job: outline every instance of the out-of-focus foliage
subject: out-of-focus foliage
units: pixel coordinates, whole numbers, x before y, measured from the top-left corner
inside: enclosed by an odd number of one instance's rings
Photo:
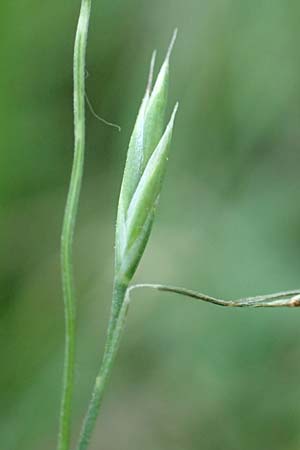
[[[180,33],[172,60],[171,105],[178,97],[181,104],[167,174],[154,231],[135,280],[183,285],[217,296],[231,298],[299,287],[300,283],[300,176],[300,84],[299,27],[300,5],[298,1],[176,0],[136,0],[94,1],[88,52],[87,94],[99,114],[122,125],[121,134],[97,121],[87,112],[87,147],[86,168],[76,238],[76,267],[78,302],[78,360],[74,423],[74,438],[79,426],[102,351],[109,308],[113,268],[113,239],[117,200],[128,141],[143,91],[152,48],[165,48],[176,25]],[[1,360],[0,383],[0,448],[7,450],[45,450],[55,448],[62,372],[63,311],[59,271],[59,249],[60,231],[72,157],[72,49],[79,2],[20,0],[0,3],[1,56],[0,157],[1,270],[0,341]],[[99,420],[92,449],[197,450],[299,449],[300,387],[299,310],[255,311],[224,310],[165,294],[135,292],[123,343]]]

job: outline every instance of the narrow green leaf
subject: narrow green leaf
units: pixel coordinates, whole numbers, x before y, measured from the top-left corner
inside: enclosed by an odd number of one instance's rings
[[[178,108],[178,104],[176,104],[170,120],[160,141],[150,158],[131,201],[127,213],[127,231],[128,235],[127,240],[127,248],[130,248],[139,236],[140,232],[153,205],[160,193],[162,181],[165,173],[172,134],[175,117]]]
[[[120,199],[123,203],[124,211],[127,211],[130,201],[142,174],[150,157],[157,145],[163,133],[165,113],[167,101],[169,74],[169,60],[175,41],[177,34],[177,30],[175,30],[165,59],[151,93],[154,68],[156,56],[156,52],[153,53],[151,60],[147,88],[141,104],[129,145],[121,190]]]
[[[139,180],[142,173],[143,159],[144,139],[145,117],[147,108],[149,101],[152,83],[154,66],[156,57],[156,52],[153,53],[151,60],[147,86],[145,94],[140,107],[129,145],[127,155],[121,191],[119,200],[123,202],[124,210],[126,211]]]
[[[142,172],[143,147],[144,143],[144,124],[146,108],[149,100],[152,84],[154,67],[156,56],[156,51],[154,51],[152,55],[150,66],[146,91],[140,107],[129,145],[124,172],[121,189],[118,208],[116,231],[116,268],[117,270],[123,257],[125,244],[126,244],[126,213],[131,199],[141,176]]]
[[[176,37],[177,31],[175,31],[166,56],[151,93],[154,66],[156,53],[152,56],[147,87],[138,115],[130,141],[120,195],[116,231],[116,270],[124,280],[130,280],[142,255],[152,227],[155,209],[157,203],[166,166],[167,156],[170,144],[174,120],[177,109],[177,104],[175,107],[169,123],[164,132],[164,119],[167,99],[169,72],[169,60]]]
[[[131,247],[124,253],[119,265],[117,269],[123,281],[129,283],[134,274],[137,267],[142,256],[150,235],[154,219],[156,206],[158,202],[159,198],[157,198],[149,212],[141,229],[137,238]]]
[[[151,155],[158,144],[163,132],[168,93],[169,79],[169,62],[171,54],[177,35],[177,30],[175,30],[164,61],[162,65],[148,103],[146,112],[145,123],[144,137],[143,160],[143,167],[144,169]]]

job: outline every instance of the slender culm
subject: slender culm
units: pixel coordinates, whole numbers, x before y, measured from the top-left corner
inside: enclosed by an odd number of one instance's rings
[[[116,230],[116,240],[115,273],[112,300],[111,314],[109,322],[104,355],[97,374],[88,410],[83,423],[77,450],[87,450],[101,405],[104,391],[118,350],[129,304],[128,287],[142,256],[150,234],[167,164],[175,117],[179,105],[176,104],[167,126],[165,128],[165,113],[167,101],[169,70],[169,59],[177,33],[175,30],[170,46],[152,90],[153,72],[156,52],[153,54],[150,65],[150,71],[146,91],[140,107],[129,145],[121,190],[120,194]]]
[[[88,450],[92,435],[101,406],[105,389],[119,348],[129,306],[131,292],[136,289],[147,288],[179,295],[223,307],[250,308],[300,307],[300,290],[288,291],[236,300],[225,300],[209,296],[186,288],[160,284],[142,284],[130,285],[145,250],[152,228],[167,166],[178,103],[176,103],[166,125],[165,117],[167,105],[169,78],[170,59],[177,33],[176,29],[156,80],[153,75],[156,56],[156,52],[153,53],[147,85],[137,116],[129,144],[119,199],[116,224],[115,249],[115,267],[111,311],[103,356],[97,371],[90,401],[80,433],[77,450]],[[70,431],[74,377],[75,337],[75,297],[73,280],[72,259],[73,236],[83,173],[85,142],[85,69],[86,49],[91,7],[91,0],[82,0],[74,48],[74,125],[75,141],[73,166],[63,225],[61,249],[62,279],[65,310],[65,354],[59,437],[57,450],[70,450]],[[90,104],[93,114],[97,116]]]
[[[60,417],[60,425],[57,450],[68,450],[70,446],[70,433],[72,402],[74,383],[75,332],[75,299],[72,262],[73,257],[72,253],[74,230],[82,179],[84,161],[85,141],[85,64],[87,39],[91,6],[91,0],[82,0],[76,35],[74,51],[74,60],[73,65],[74,75],[74,158],[68,195],[65,210],[63,225],[61,244],[61,258],[62,280],[65,314],[65,348],[63,382],[63,386]]]
[[[297,307],[300,307],[300,290],[293,290],[251,297],[242,298],[235,300],[227,300],[215,298],[202,293],[181,287],[158,284],[153,284],[146,283],[142,284],[131,285],[127,291],[127,296],[128,298],[131,292],[137,289],[154,289],[158,291],[167,292],[191,298],[219,306],[226,307],[235,307],[239,308],[243,307],[252,308]]]
[[[112,314],[109,326],[106,344],[103,358],[96,377],[90,402],[83,424],[77,448],[77,450],[87,450],[89,445],[102,402],[104,392],[118,351],[122,333],[129,305],[126,299],[130,300],[126,295],[127,290],[126,286],[115,283],[113,291],[113,298],[121,305],[120,309],[116,314]]]

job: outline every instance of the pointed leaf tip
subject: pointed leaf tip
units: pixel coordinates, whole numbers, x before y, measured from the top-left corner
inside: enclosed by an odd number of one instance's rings
[[[175,119],[175,117],[177,113],[179,105],[179,104],[178,100],[175,105],[171,116],[170,123],[172,123],[172,125]]]
[[[157,52],[155,49],[152,54],[150,65],[150,66],[149,72],[147,85],[146,92],[149,96],[152,88],[153,76],[155,64]]]
[[[162,140],[171,132],[173,128],[176,115],[178,110],[179,104],[178,102],[177,102],[174,107],[169,121],[167,125],[165,130],[164,135],[163,135],[161,140]]]
[[[156,51],[152,53],[146,91],[138,115],[130,141],[124,173],[120,196],[116,230],[116,265],[119,277],[130,281],[141,258],[150,234],[157,204],[165,174],[175,118],[178,108],[178,101],[175,105],[166,128],[164,125],[164,115],[166,107],[169,75],[169,59],[173,49],[177,34],[177,28],[173,34],[165,59],[154,84],[153,78],[156,55]]]
[[[147,164],[140,180],[134,193],[127,211],[127,224],[128,238],[127,242],[128,248],[135,242],[146,219],[150,211],[154,211],[154,205],[156,205],[160,192],[167,164],[168,155],[171,141],[175,116],[178,108],[178,103],[176,103],[170,119],[162,136],[156,148],[152,154]]]
[[[171,54],[174,47],[175,42],[177,37],[178,31],[178,30],[176,27],[175,29],[172,36],[167,52],[166,59],[167,60],[169,59]]]

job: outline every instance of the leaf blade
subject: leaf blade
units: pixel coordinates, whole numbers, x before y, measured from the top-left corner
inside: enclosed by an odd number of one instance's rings
[[[151,156],[145,169],[130,203],[127,214],[127,231],[128,235],[127,242],[127,247],[130,247],[138,237],[139,231],[142,227],[146,219],[147,215],[153,204],[159,195],[166,168],[168,155],[173,131],[174,122],[178,107],[178,102],[175,106],[169,122],[164,133],[155,150]]]

